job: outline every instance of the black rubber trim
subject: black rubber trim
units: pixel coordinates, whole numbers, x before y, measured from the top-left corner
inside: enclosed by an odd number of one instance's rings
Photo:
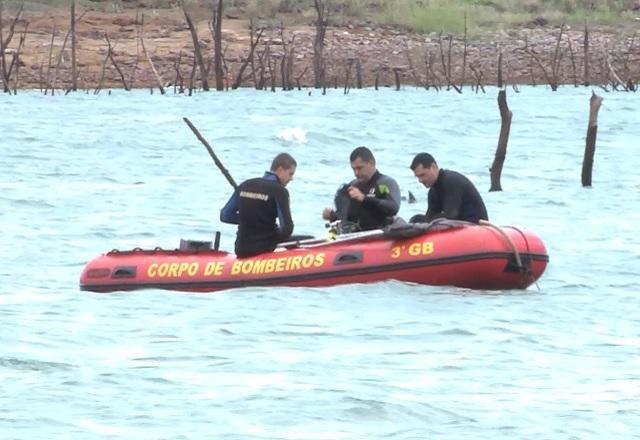
[[[361,263],[363,260],[363,250],[357,251],[347,251],[338,253],[335,257],[333,262],[333,266],[345,265],[350,264]]]
[[[501,258],[506,260],[514,254],[510,252],[492,252],[439,258],[430,260],[415,260],[376,266],[358,267],[343,269],[330,270],[309,274],[299,274],[252,280],[237,280],[214,281],[210,280],[200,281],[152,283],[138,283],[99,285],[86,284],[80,285],[80,289],[86,291],[103,292],[148,289],[161,289],[172,290],[181,289],[186,290],[191,288],[202,289],[210,287],[224,289],[240,287],[265,286],[281,284],[293,281],[311,281],[325,278],[363,275],[371,273],[384,272],[407,269],[424,266],[431,266],[480,260]],[[520,253],[521,257],[526,257],[534,261],[549,261],[549,255],[539,254]]]

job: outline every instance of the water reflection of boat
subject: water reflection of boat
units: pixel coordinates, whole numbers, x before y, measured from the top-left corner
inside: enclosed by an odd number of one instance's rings
[[[476,225],[460,222],[443,221],[429,224],[403,226],[343,235],[334,240],[307,240],[289,243],[273,252],[246,259],[237,259],[233,254],[208,248],[199,248],[168,250],[158,248],[151,250],[136,249],[124,251],[113,250],[90,261],[83,270],[80,280],[81,290],[104,292],[150,288],[204,292],[251,286],[328,286],[349,283],[366,283],[391,279],[428,285],[450,285],[475,289],[525,289],[543,274],[549,260],[545,247],[540,238],[531,232],[508,226],[499,228],[491,225]]]

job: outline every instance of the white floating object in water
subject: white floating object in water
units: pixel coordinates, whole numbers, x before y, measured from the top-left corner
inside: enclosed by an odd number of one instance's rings
[[[280,131],[276,136],[279,139],[286,142],[293,143],[303,144],[307,142],[306,133],[302,128],[293,127],[291,128],[287,128]]]

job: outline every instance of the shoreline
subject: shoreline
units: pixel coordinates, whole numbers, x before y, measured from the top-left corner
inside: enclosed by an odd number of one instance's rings
[[[586,85],[634,91],[640,78],[640,45],[634,38],[618,35],[610,29],[594,27],[588,31],[588,46],[585,53],[585,30],[565,26],[561,29],[547,26],[500,31],[466,40],[448,35],[410,33],[393,27],[366,23],[351,23],[338,27],[329,27],[326,32],[324,52],[325,88],[395,87],[412,86],[455,90],[461,86],[516,85]],[[77,45],[78,89],[120,88],[159,88],[154,67],[163,85],[182,84],[184,89],[199,89],[201,83],[199,69],[194,70],[193,41],[181,10],[142,11],[145,17],[133,10],[111,13],[92,11],[77,13],[76,34]],[[6,51],[7,65],[17,52],[18,66],[10,79],[9,88],[70,90],[72,81],[70,38],[63,44],[70,22],[68,9],[53,9],[43,12],[27,12],[15,25],[15,34]],[[311,26],[284,27],[265,27],[255,53],[253,68],[248,64],[239,87],[278,89],[314,87],[313,46],[316,30]],[[222,21],[222,47],[224,54],[224,88],[232,88],[249,53],[251,38],[246,20],[226,16]],[[203,54],[209,65],[208,78],[211,84],[216,83],[212,64],[214,42],[207,20],[194,20]],[[12,17],[3,16],[5,33]],[[141,35],[149,58],[141,50]],[[107,34],[111,47],[111,55],[106,39]]]

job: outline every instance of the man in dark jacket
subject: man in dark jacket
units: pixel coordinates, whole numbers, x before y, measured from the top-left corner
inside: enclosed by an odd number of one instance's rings
[[[428,209],[425,215],[417,215],[412,217],[411,222],[429,222],[436,218],[442,217],[455,220],[462,220],[477,223],[481,220],[488,220],[487,211],[481,196],[471,181],[463,175],[454,171],[439,168],[433,156],[427,153],[420,153],[414,157],[410,167],[413,171],[419,182],[429,189],[428,196]]]
[[[398,185],[394,179],[379,172],[376,168],[376,161],[371,151],[365,147],[357,147],[350,155],[351,166],[356,178],[348,184],[341,187],[336,195],[336,209],[327,208],[323,210],[322,217],[326,220],[333,221],[338,220],[355,224],[355,230],[370,230],[380,228],[390,224],[400,208],[400,191]]]
[[[220,216],[221,222],[238,224],[235,252],[238,257],[248,257],[274,250],[279,242],[286,240],[292,233],[294,226],[290,212],[289,193],[285,187],[293,178],[297,164],[294,158],[286,153],[281,153],[274,158],[269,171],[265,172],[264,177],[245,180],[236,190],[221,211]]]

